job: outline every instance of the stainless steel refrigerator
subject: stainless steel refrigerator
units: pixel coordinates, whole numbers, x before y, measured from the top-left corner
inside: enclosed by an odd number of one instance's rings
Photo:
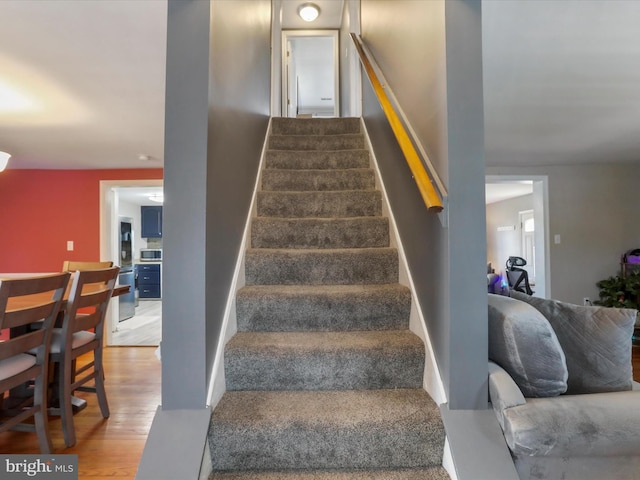
[[[119,229],[119,252],[120,270],[118,283],[121,285],[130,285],[129,293],[119,296],[119,321],[127,320],[135,315],[135,276],[133,263],[134,241],[133,219],[126,217],[119,217],[120,228]]]

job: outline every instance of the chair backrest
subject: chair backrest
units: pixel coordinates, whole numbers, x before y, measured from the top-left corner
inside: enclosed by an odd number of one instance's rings
[[[0,361],[22,353],[26,353],[33,349],[37,349],[37,357],[40,363],[48,353],[46,349],[53,324],[60,309],[70,276],[68,272],[57,274],[0,281],[0,329],[10,328],[12,333],[10,339],[0,343]],[[42,328],[29,330],[27,325],[42,321]]]
[[[527,271],[519,268],[514,268],[511,270],[507,270],[506,273],[509,285],[513,289],[532,296],[533,292],[529,283]]]
[[[113,266],[113,262],[109,261],[99,262],[71,261],[64,261],[62,271],[66,272],[69,271],[73,272],[79,270],[91,270],[104,269],[109,268]]]
[[[114,267],[96,270],[78,270],[73,274],[71,288],[63,325],[63,336],[69,340],[74,333],[83,330],[95,329],[96,338],[100,339],[103,334],[103,325],[109,301],[111,299],[120,268]]]

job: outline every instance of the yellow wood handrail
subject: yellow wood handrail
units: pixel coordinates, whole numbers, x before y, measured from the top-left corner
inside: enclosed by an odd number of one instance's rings
[[[350,33],[363,66],[372,85],[375,93],[391,127],[408,164],[423,200],[429,211],[440,212],[443,210],[443,204],[411,140],[381,83],[361,45],[360,41],[355,33]]]

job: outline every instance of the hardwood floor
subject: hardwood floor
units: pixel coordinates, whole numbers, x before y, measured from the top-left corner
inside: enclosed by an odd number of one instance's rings
[[[76,391],[76,396],[87,399],[88,407],[74,416],[77,440],[75,447],[66,448],[62,436],[60,417],[50,417],[49,421],[55,454],[78,454],[79,479],[105,480],[114,478],[134,479],[155,411],[161,400],[161,364],[155,355],[155,347],[107,347],[104,352],[106,385],[111,418],[102,419],[95,394]],[[6,454],[40,453],[35,433],[7,432],[0,435],[0,452]]]

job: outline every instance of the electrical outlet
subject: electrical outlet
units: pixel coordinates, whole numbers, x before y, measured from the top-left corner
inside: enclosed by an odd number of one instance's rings
[[[74,249],[74,241],[70,240],[68,241],[67,242],[67,251],[73,251]]]
[[[584,297],[583,300],[583,305],[587,306],[591,306],[592,304],[589,297]]]

